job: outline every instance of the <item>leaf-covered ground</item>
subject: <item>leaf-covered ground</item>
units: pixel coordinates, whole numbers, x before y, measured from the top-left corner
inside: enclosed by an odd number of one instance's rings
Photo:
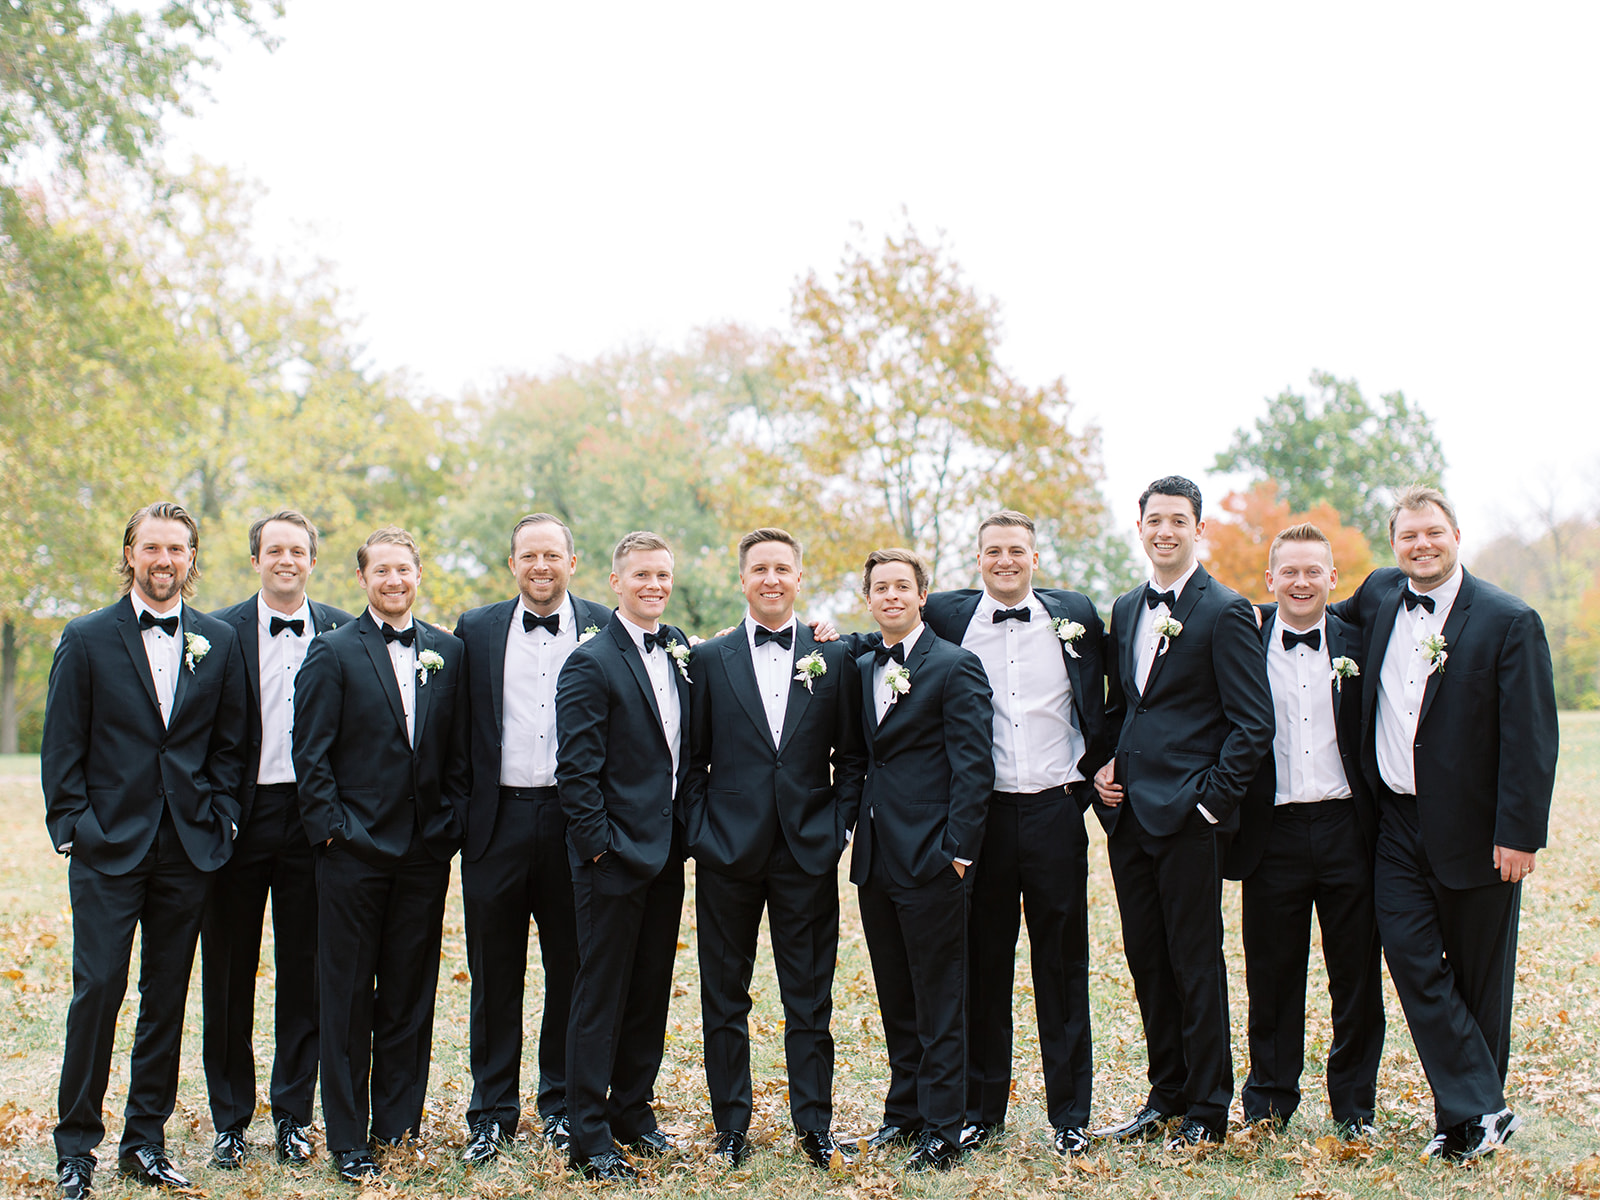
[[[1290,1130],[1276,1136],[1237,1128],[1225,1146],[1199,1158],[1112,1147],[1066,1165],[1049,1151],[1025,946],[1019,954],[1015,986],[1018,1017],[1014,1098],[1006,1137],[947,1176],[902,1178],[896,1157],[830,1176],[809,1169],[792,1145],[782,1071],[782,1016],[769,955],[759,962],[752,1030],[756,1060],[755,1155],[731,1176],[704,1165],[711,1130],[701,1062],[692,894],[685,908],[666,1059],[657,1090],[663,1124],[692,1148],[650,1171],[641,1189],[661,1197],[768,1195],[874,1200],[927,1196],[977,1199],[1013,1196],[1288,1198],[1600,1195],[1600,787],[1600,716],[1566,715],[1552,839],[1524,899],[1510,1102],[1527,1122],[1512,1148],[1470,1170],[1420,1163],[1418,1154],[1431,1131],[1431,1101],[1392,989],[1386,991],[1390,1025],[1380,1080],[1379,1136],[1369,1145],[1346,1146],[1332,1137],[1320,1067],[1330,1034],[1320,957],[1314,956],[1305,1102]],[[50,1140],[65,1009],[70,995],[70,923],[63,861],[48,853],[34,759],[0,762],[0,1196],[54,1195],[54,1156]],[[525,1138],[493,1167],[470,1173],[457,1163],[470,1084],[465,1040],[468,990],[458,888],[454,888],[446,926],[423,1162],[390,1161],[384,1183],[365,1197],[508,1197],[533,1191],[577,1195],[600,1187],[574,1181],[557,1157]],[[330,1174],[325,1156],[298,1172],[273,1163],[265,1110],[249,1131],[253,1160],[240,1174],[206,1167],[212,1136],[199,1057],[199,973],[190,992],[178,1110],[168,1128],[169,1149],[202,1194],[283,1200],[352,1194]],[[1096,1067],[1095,1123],[1131,1110],[1144,1095],[1142,1037],[1125,966],[1102,836],[1092,830],[1091,871]],[[836,1130],[864,1134],[877,1124],[887,1071],[871,976],[851,887],[842,883],[846,922],[835,989]],[[121,1017],[107,1108],[110,1128],[96,1180],[101,1197],[148,1194],[119,1180],[113,1170],[136,1002],[132,988]],[[1237,1079],[1245,1073],[1243,979],[1234,884],[1228,916]],[[269,952],[260,970],[257,1048],[262,1077],[269,1060],[273,974]],[[525,1036],[531,1050],[538,1026],[539,973],[531,970]],[[523,1078],[525,1104],[531,1112],[531,1067]]]

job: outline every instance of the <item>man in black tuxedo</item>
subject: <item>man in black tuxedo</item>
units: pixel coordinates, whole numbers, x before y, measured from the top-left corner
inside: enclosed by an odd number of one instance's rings
[[[1521,886],[1545,841],[1559,745],[1550,654],[1540,618],[1525,603],[1463,570],[1458,561],[1460,535],[1451,503],[1434,488],[1410,488],[1398,495],[1390,517],[1391,545],[1399,567],[1375,570],[1352,597],[1329,610],[1361,626],[1366,650],[1361,763],[1381,809],[1375,868],[1376,914],[1384,952],[1435,1100],[1437,1132],[1425,1155],[1457,1162],[1492,1153],[1521,1126],[1505,1102]]]
[[[1256,615],[1242,596],[1211,578],[1195,557],[1203,529],[1201,492],[1190,480],[1175,476],[1156,480],[1140,498],[1139,534],[1152,566],[1152,580],[1116,600],[1108,636],[1108,726],[1116,740],[1115,758],[1096,773],[1097,814],[1108,834],[1108,852],[1120,908],[1126,955],[1139,1002],[1148,1051],[1148,1100],[1130,1118],[1095,1133],[1121,1140],[1158,1136],[1171,1116],[1184,1117],[1167,1145],[1175,1149],[1223,1140],[1233,1085],[1221,912],[1222,859],[1239,822],[1239,803],[1272,743],[1273,709]]]
[[[263,916],[271,893],[275,959],[275,1042],[270,1098],[278,1160],[301,1166],[311,1157],[310,1126],[318,1064],[315,871],[302,825],[291,753],[295,680],[313,637],[354,619],[347,612],[307,599],[306,586],[316,563],[317,529],[301,512],[285,510],[253,523],[249,533],[252,569],[262,578],[259,594],[213,615],[236,631],[247,681],[244,770],[240,791],[240,830],[231,859],[219,870],[202,921],[203,1059],[216,1138],[211,1165],[237,1170],[245,1160],[245,1133],[256,1107],[256,1077],[252,1038]]]
[[[1363,660],[1359,631],[1326,611],[1328,596],[1338,579],[1330,542],[1317,526],[1303,523],[1280,531],[1270,545],[1266,583],[1278,603],[1265,609],[1262,631],[1275,716],[1273,750],[1265,758],[1241,805],[1241,827],[1223,864],[1226,877],[1242,880],[1242,926],[1249,1010],[1250,1071],[1242,1092],[1245,1120],[1286,1125],[1300,1104],[1311,917],[1315,906],[1327,968],[1333,1031],[1326,1077],[1332,1119],[1346,1138],[1365,1137],[1371,1130],[1384,1031],[1379,944],[1373,906],[1373,850],[1377,828],[1375,808],[1360,769],[1361,675]]]
[[[749,994],[762,911],[766,909],[784,1009],[790,1109],[803,1154],[824,1170],[837,1152],[847,1161],[852,1155],[831,1132],[834,1047],[829,1026],[839,920],[837,864],[856,819],[865,767],[858,668],[843,643],[820,644],[793,613],[802,577],[801,546],[787,531],[768,528],[749,532],[739,544],[740,583],[750,610],[736,630],[695,648],[690,692],[692,747],[684,804],[688,852],[697,862],[696,903],[706,1070],[716,1132],[713,1156],[731,1167],[745,1161],[752,1104],[748,1023]]]
[[[1089,1015],[1086,810],[1093,798],[1092,775],[1108,757],[1104,707],[1103,626],[1091,600],[1076,592],[1031,587],[1038,561],[1033,522],[1024,514],[1006,509],[987,518],[979,527],[978,564],[984,588],[932,593],[923,615],[935,635],[975,653],[983,663],[993,697],[992,745],[996,788],[989,798],[983,860],[973,871],[969,940],[969,1024],[964,1147],[979,1146],[1003,1129],[1012,1079],[1012,987],[1022,904],[1027,916],[1048,1115],[1058,1154],[1086,1152],[1093,1066]]]
[[[651,1104],[662,1055],[684,887],[682,823],[676,809],[688,770],[689,648],[685,633],[660,621],[672,590],[673,556],[664,538],[644,531],[627,534],[614,549],[610,584],[620,603],[606,627],[571,654],[561,672],[556,695],[558,793],[565,812],[579,955],[567,1040],[567,1096],[572,1167],[589,1178],[632,1179],[637,1172],[614,1144],[615,1140],[639,1154],[663,1155],[674,1145],[659,1129]]]
[[[580,639],[610,624],[610,609],[569,594],[568,586],[577,562],[571,530],[554,515],[538,513],[523,517],[513,529],[508,563],[520,595],[464,614],[455,628],[468,660],[473,783],[461,867],[468,960],[471,973],[470,1054],[474,1090],[466,1115],[471,1137],[462,1157],[468,1163],[490,1161],[519,1126],[524,982],[527,964],[529,916],[536,922],[545,977],[537,1102],[546,1140],[559,1151],[569,1149],[566,1104],[566,1036],[577,951],[565,820],[555,786],[556,744],[555,692],[561,669]]]
[[[369,604],[357,619],[313,640],[297,680],[292,755],[305,834],[316,850],[322,1104],[328,1149],[340,1178],[357,1185],[379,1174],[369,1144],[396,1144],[419,1133],[426,1090],[446,891],[470,788],[464,648],[453,635],[415,619],[412,612],[421,575],[419,549],[409,533],[391,526],[374,531],[357,552],[357,574]]]
[[[925,628],[921,612],[928,588],[928,572],[917,554],[904,549],[879,549],[867,555],[862,590],[883,639],[860,655],[863,724],[869,756],[851,865],[879,998],[891,1073],[883,1124],[868,1142],[869,1149],[916,1142],[905,1171],[948,1170],[959,1156],[965,1104],[968,875],[982,848],[987,804],[994,785],[991,693],[980,659]]]
[[[198,528],[179,505],[162,501],[135,512],[125,527],[121,562],[122,600],[67,623],[52,662],[41,746],[41,778],[51,845],[67,856],[73,927],[73,995],[67,1016],[55,1139],[61,1194],[72,1200],[90,1193],[96,1148],[105,1133],[101,1113],[136,926],[141,932],[140,1008],[134,1039],[119,1165],[122,1172],[148,1185],[190,1186],[164,1155],[164,1126],[176,1102],[184,1005],[207,891],[231,852],[241,818],[239,799],[245,717],[244,668],[233,628],[185,605],[198,579]]]

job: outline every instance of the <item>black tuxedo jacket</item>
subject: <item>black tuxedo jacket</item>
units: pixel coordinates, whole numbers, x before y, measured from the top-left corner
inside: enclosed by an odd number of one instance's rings
[[[1077,767],[1084,778],[1072,791],[1082,808],[1087,808],[1094,796],[1092,779],[1096,771],[1111,757],[1105,712],[1104,628],[1093,602],[1080,593],[1059,589],[1035,589],[1034,593],[1052,618],[1072,620],[1084,626],[1085,633],[1070,645],[1076,656],[1061,642],[1062,654],[1071,683],[1078,728],[1085,740],[1085,753]],[[975,588],[930,593],[923,611],[924,619],[939,637],[960,646],[983,593]]]
[[[879,725],[874,690],[875,657],[870,648],[857,658],[862,696],[861,717],[869,758],[860,805],[874,817],[860,822],[852,853],[851,880],[859,885],[867,880],[873,854],[881,854],[889,880],[901,887],[921,886],[959,858],[978,861],[994,777],[991,691],[979,657],[924,629],[906,657],[911,689],[890,705]]]
[[[183,603],[180,636],[199,635],[210,641],[210,650],[190,667],[181,654],[170,721],[164,728],[133,602],[126,596],[116,603],[67,623],[51,667],[41,749],[41,778],[53,848],[72,842],[72,854],[102,874],[124,875],[143,860],[155,838],[164,809],[169,810],[188,858],[203,872],[218,869],[231,855],[234,826],[244,823],[239,801],[245,730],[245,677],[238,642],[231,627]]]
[[[460,617],[454,634],[465,646],[469,667],[469,707],[471,760],[473,765],[473,785],[465,819],[464,861],[476,861],[487,851],[498,815],[504,710],[503,706],[505,653],[511,623],[519,610],[519,596],[508,600],[470,610]],[[571,595],[578,636],[587,628],[605,629],[610,623],[611,609]]]
[[[1115,601],[1108,643],[1109,675],[1107,723],[1116,741],[1117,782],[1126,789],[1123,804],[1110,808],[1095,800],[1095,810],[1108,834],[1130,804],[1143,828],[1157,837],[1179,833],[1193,809],[1203,805],[1224,833],[1237,831],[1239,805],[1262,760],[1272,749],[1274,718],[1260,632],[1252,606],[1236,592],[1210,577],[1203,566],[1197,566],[1171,614],[1184,628],[1155,659],[1143,694],[1136,685],[1137,648],[1134,644],[1147,586],[1143,582]]]
[[[1414,759],[1420,827],[1431,867],[1446,887],[1464,889],[1500,882],[1492,861],[1494,846],[1533,852],[1545,846],[1559,741],[1551,660],[1543,625],[1537,613],[1519,599],[1463,570],[1462,584],[1442,633],[1447,645],[1445,666],[1428,677],[1414,741]],[[1378,771],[1375,740],[1379,675],[1393,632],[1406,578],[1397,568],[1382,568],[1371,573],[1351,597],[1329,608],[1361,627],[1366,650],[1362,694],[1362,765],[1368,784],[1377,796],[1387,790]]]
[[[447,862],[458,847],[471,777],[465,703],[466,663],[462,644],[448,632],[415,619],[417,656],[429,649],[441,655],[445,665],[415,687],[414,745],[407,742],[404,713],[392,663],[379,626],[367,610],[354,620],[314,639],[297,678],[292,752],[303,824],[312,845],[331,839],[361,860],[380,867],[395,863],[408,851],[415,830],[434,859]]]
[[[241,830],[247,825],[253,805],[259,773],[262,732],[260,695],[259,593],[232,606],[213,612],[213,616],[233,628],[239,642],[247,684],[243,775],[239,792],[241,814],[239,822]],[[308,600],[314,634],[324,633],[355,620],[353,615],[331,606]]]
[[[695,647],[691,677],[693,747],[684,799],[687,852],[698,861],[725,874],[749,880],[763,873],[776,838],[783,837],[800,868],[816,877],[836,870],[849,830],[855,827],[866,764],[860,712],[861,693],[856,663],[842,642],[817,644],[808,625],[795,623],[794,661],[819,652],[828,670],[807,684],[791,678],[780,744],[774,747],[755,673],[744,620],[731,633]]]
[[[604,852],[613,853],[627,878],[615,878],[610,871],[595,877],[601,891],[622,891],[656,878],[665,867],[671,854],[676,816],[675,794],[682,793],[688,774],[692,734],[689,684],[675,662],[668,663],[680,703],[680,753],[676,779],[655,696],[641,655],[620,615],[613,614],[601,633],[576,648],[563,667],[557,687],[557,788],[568,823],[568,842],[581,864]],[[689,638],[678,628],[662,624],[659,628],[685,647]]]
[[[1377,812],[1362,771],[1360,750],[1361,694],[1366,672],[1360,630],[1329,612],[1326,623],[1329,663],[1342,656],[1353,660],[1362,674],[1336,684],[1331,677],[1328,684],[1334,707],[1337,743],[1358,821],[1370,844],[1376,844]],[[1240,810],[1240,828],[1224,859],[1224,876],[1231,879],[1245,879],[1254,873],[1264,853],[1275,813],[1276,756],[1270,745],[1257,773],[1247,789]],[[1272,638],[1279,636],[1275,605],[1263,605],[1261,634],[1264,650],[1270,652]]]

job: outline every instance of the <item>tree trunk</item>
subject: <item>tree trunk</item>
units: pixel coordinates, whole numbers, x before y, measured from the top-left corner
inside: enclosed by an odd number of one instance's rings
[[[7,616],[0,624],[0,754],[15,755],[18,751],[18,720],[16,706],[16,680],[18,655],[14,622]]]

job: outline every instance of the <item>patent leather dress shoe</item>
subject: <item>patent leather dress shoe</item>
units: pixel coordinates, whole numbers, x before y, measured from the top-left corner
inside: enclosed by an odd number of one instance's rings
[[[917,1147],[901,1169],[906,1173],[920,1173],[930,1171],[949,1171],[963,1152],[961,1146],[950,1142],[935,1134],[925,1131],[920,1137]]]
[[[119,1159],[119,1171],[124,1175],[146,1186],[174,1188],[190,1188],[191,1182],[171,1164],[162,1148],[154,1145],[144,1145],[122,1153]]]
[[[661,1157],[675,1152],[679,1149],[675,1140],[658,1130],[651,1130],[624,1144],[627,1149],[638,1155],[649,1157]]]
[[[798,1141],[802,1152],[812,1165],[823,1170],[832,1169],[835,1153],[839,1156],[841,1166],[850,1166],[856,1159],[856,1149],[838,1141],[830,1130],[797,1130]]]
[[[964,1151],[975,1150],[1000,1136],[1004,1130],[1004,1122],[978,1122],[963,1126],[959,1148]]]
[[[1141,1106],[1133,1116],[1120,1123],[1094,1130],[1093,1137],[1118,1141],[1146,1140],[1155,1138],[1164,1132],[1164,1128],[1171,1115],[1160,1112],[1147,1104]]]
[[[333,1157],[336,1173],[341,1180],[350,1184],[360,1186],[379,1177],[380,1171],[372,1155],[367,1150],[351,1150],[336,1153]]]
[[[235,1130],[223,1130],[216,1135],[210,1164],[213,1168],[227,1170],[237,1170],[243,1167],[246,1154],[246,1145],[243,1132]]]
[[[717,1131],[710,1157],[715,1164],[728,1168],[736,1168],[743,1165],[749,1154],[747,1134],[732,1130]]]
[[[502,1145],[512,1140],[509,1132],[498,1120],[481,1120],[472,1128],[472,1137],[460,1156],[463,1163],[473,1165],[489,1162],[498,1156]]]
[[[564,1110],[545,1116],[543,1124],[543,1137],[548,1145],[559,1152],[569,1153],[571,1145],[571,1134],[569,1116]]]
[[[278,1162],[301,1167],[310,1161],[313,1151],[308,1128],[292,1117],[282,1117],[275,1122],[275,1143]]]
[[[1196,1148],[1205,1145],[1217,1145],[1222,1143],[1224,1139],[1223,1135],[1191,1118],[1185,1118],[1165,1144],[1166,1150],[1173,1152]]]
[[[629,1181],[638,1179],[638,1172],[621,1153],[615,1150],[606,1150],[592,1156],[574,1156],[571,1160],[572,1169],[587,1179],[607,1181]]]
[[[66,1157],[58,1161],[58,1188],[62,1200],[84,1200],[93,1194],[92,1178],[96,1160],[93,1154]]]
[[[878,1151],[898,1146],[915,1146],[919,1143],[921,1131],[900,1125],[884,1124],[872,1135],[866,1139],[865,1150],[870,1151]]]

